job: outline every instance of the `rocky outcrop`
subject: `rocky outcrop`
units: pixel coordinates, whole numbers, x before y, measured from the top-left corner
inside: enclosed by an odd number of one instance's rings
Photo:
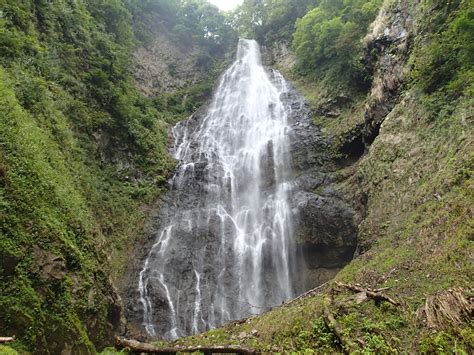
[[[366,101],[364,116],[364,122],[356,126],[343,137],[344,143],[341,148],[342,152],[346,154],[352,163],[358,160],[378,135],[381,126],[385,118],[391,111],[395,105],[405,80],[405,66],[414,32],[413,22],[412,18],[414,9],[410,2],[403,0],[387,3],[371,26],[371,32],[365,37],[365,54],[363,60],[368,72],[373,72],[373,79],[371,88]]]
[[[33,258],[34,262],[32,272],[37,273],[42,279],[50,281],[53,280],[61,280],[66,274],[66,267],[64,259],[61,256],[55,255],[50,252],[44,250],[35,245],[33,248]]]
[[[272,44],[262,48],[262,50],[266,64],[271,65],[278,64],[279,67],[286,68],[291,68],[295,65],[296,61],[296,57],[294,53],[291,49],[291,44],[284,41],[273,42]]]
[[[168,30],[156,28],[154,38],[150,45],[137,48],[134,54],[135,60],[134,77],[137,88],[145,95],[151,97],[160,95],[164,93],[173,92],[183,87],[199,83],[206,79],[210,68],[213,62],[203,50],[193,45],[187,46],[179,45],[171,36]]]
[[[291,154],[293,166],[295,193],[290,197],[294,215],[295,238],[301,249],[307,272],[305,279],[306,288],[317,286],[333,278],[336,273],[351,260],[357,245],[357,230],[354,220],[354,212],[343,196],[332,187],[338,182],[330,170],[332,159],[330,148],[331,143],[327,137],[322,136],[320,130],[312,123],[312,113],[307,103],[296,90],[292,89],[285,99],[291,109],[289,116],[291,124]]]
[[[290,270],[294,276],[294,287],[301,292],[326,282],[351,260],[357,241],[356,227],[353,222],[353,210],[330,185],[337,182],[329,170],[331,158],[328,154],[330,143],[312,122],[312,114],[304,98],[291,86],[288,91],[281,97],[288,110],[290,144],[292,193],[290,201],[294,224],[294,237],[299,251],[296,265],[300,265],[297,270]],[[221,177],[209,173],[208,165],[204,162],[194,164],[188,173],[193,175],[192,183],[183,183],[179,178],[170,180],[169,190],[157,203],[148,224],[145,240],[141,242],[141,250],[136,257],[128,273],[128,287],[125,292],[126,310],[130,336],[145,338],[142,327],[143,315],[142,305],[138,300],[140,295],[137,287],[138,275],[153,244],[159,238],[158,234],[173,216],[179,215],[184,207],[194,211],[204,208],[206,202],[200,197],[206,194],[205,190]],[[173,226],[173,245],[189,245],[189,235],[192,234],[192,248],[195,252],[206,251],[200,258],[204,263],[205,274],[201,275],[203,284],[216,282],[213,270],[218,266],[205,262],[214,260],[213,255],[219,251],[222,227],[217,215],[214,223],[212,215],[204,229],[190,231],[186,220]],[[195,298],[194,279],[182,275],[193,275],[192,271],[194,267],[187,253],[174,248],[167,251],[173,264],[168,267],[179,281],[181,299]],[[165,322],[169,309],[165,299],[153,298],[153,319],[163,319],[163,324],[156,324],[157,334],[163,334],[163,330],[169,327]],[[180,124],[190,132],[197,129],[206,111],[205,107]],[[180,309],[178,317],[183,325],[192,318],[193,309]],[[225,287],[231,295],[236,285],[224,281]],[[159,295],[164,292],[150,292],[150,294]],[[203,310],[210,306],[202,303]],[[203,299],[212,299],[212,295],[205,298],[203,294]],[[233,280],[230,273],[226,279]],[[272,183],[271,179],[267,182],[271,188]],[[229,268],[228,273],[234,272]]]

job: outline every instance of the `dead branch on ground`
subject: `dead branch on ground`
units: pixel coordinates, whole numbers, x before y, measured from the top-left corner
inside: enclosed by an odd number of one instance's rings
[[[317,287],[310,290],[309,290],[293,299],[290,300],[284,303],[282,306],[285,307],[290,305],[297,301],[315,294],[321,289],[327,286],[328,284],[328,282],[326,282]]]
[[[329,302],[325,303],[323,312],[323,318],[327,326],[339,341],[343,347],[344,351],[347,353],[351,353],[359,347],[355,344],[352,340],[345,336],[343,331],[341,327],[335,318],[329,307],[333,301],[332,296]]]
[[[351,291],[359,293],[365,293],[368,297],[373,299],[376,301],[386,301],[396,306],[400,305],[398,304],[400,303],[380,292],[383,290],[385,290],[388,288],[377,289],[373,290],[368,288],[363,288],[358,286],[347,284],[346,284],[336,281],[336,285],[339,287],[344,288]]]
[[[133,353],[142,353],[165,354],[190,353],[197,352],[201,352],[205,354],[220,354],[224,353],[243,354],[255,354],[258,352],[238,346],[220,346],[206,347],[202,346],[192,347],[174,347],[164,348],[158,347],[152,344],[139,342],[139,341],[127,339],[120,337],[115,337],[115,347],[120,350],[125,348]]]

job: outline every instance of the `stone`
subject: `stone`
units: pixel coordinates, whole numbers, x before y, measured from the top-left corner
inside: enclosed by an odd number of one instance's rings
[[[19,262],[19,258],[11,254],[10,254],[6,251],[5,251],[0,252],[0,275],[5,277],[13,275],[15,271],[15,269]]]
[[[333,160],[329,139],[322,136],[319,128],[313,124],[311,110],[299,93],[289,84],[290,90],[280,98],[288,108],[289,138],[288,160],[292,163],[287,177],[291,185],[290,204],[294,222],[294,234],[298,239],[295,266],[291,273],[300,276],[292,281],[296,295],[329,280],[351,259],[356,246],[357,235],[353,220],[353,211],[331,185],[337,182],[326,169],[325,165]],[[190,321],[194,316],[194,307],[181,305],[191,304],[196,295],[194,267],[191,260],[197,255],[203,264],[199,271],[201,284],[214,284],[219,277],[227,294],[239,296],[238,285],[232,282],[235,278],[235,268],[218,266],[211,262],[218,252],[230,259],[234,252],[232,245],[221,246],[219,233],[229,233],[232,229],[231,221],[223,222],[217,212],[206,217],[206,223],[196,224],[190,229],[185,215],[180,223],[173,225],[173,239],[168,245],[163,262],[170,271],[166,276],[175,282],[168,282],[170,294],[179,294],[181,308],[178,314],[178,323],[187,325],[189,332],[192,325]],[[184,174],[173,179],[169,191],[164,194],[154,207],[156,211],[151,217],[146,230],[147,236],[142,242],[131,267],[128,285],[124,295],[129,329],[142,329],[143,315],[143,305],[138,301],[139,295],[137,289],[138,275],[153,244],[157,239],[159,231],[171,218],[185,210],[192,214],[206,216],[205,205],[202,195],[212,196],[213,181],[221,177],[219,169],[212,169],[213,173],[209,174],[209,161],[204,157],[196,157],[193,167],[178,170]],[[152,305],[152,319],[161,321],[155,323],[155,332],[163,336],[170,327],[169,306],[159,282],[149,282],[147,286]],[[174,129],[196,130],[206,112],[205,107],[180,124]],[[263,181],[264,189],[271,191],[274,184],[274,175],[267,172]],[[202,295],[201,309],[204,314],[213,306],[209,301],[213,295]],[[270,267],[272,259],[271,248],[266,248],[262,264],[264,269]],[[258,336],[258,331],[253,330],[249,333],[242,332],[237,336],[241,340],[250,336]],[[271,274],[263,272],[263,284],[271,283]],[[325,195],[318,195],[313,192],[322,187]],[[271,171],[274,163],[269,161],[265,166]],[[182,250],[181,245],[193,245],[187,250]],[[222,268],[219,276],[215,274],[216,267]],[[186,174],[193,174],[193,179],[189,179]]]
[[[32,271],[38,274],[42,278],[46,280],[59,280],[63,278],[66,274],[66,267],[65,262],[62,257],[54,254],[48,251],[46,251],[35,245],[33,248],[33,254],[34,263],[32,267]]]
[[[247,333],[246,332],[242,332],[238,334],[240,335],[237,337],[241,340],[245,339],[247,337]]]
[[[335,109],[327,112],[323,115],[330,118],[336,118],[340,116],[341,115],[341,111],[337,109]]]
[[[360,304],[364,302],[364,301],[368,299],[366,292],[361,292],[354,295],[354,299],[356,303],[356,304]]]

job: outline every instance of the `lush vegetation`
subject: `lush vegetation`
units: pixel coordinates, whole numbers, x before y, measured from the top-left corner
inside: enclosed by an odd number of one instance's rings
[[[459,0],[447,2],[434,0],[424,2],[425,10],[430,16],[426,17],[423,26],[430,31],[429,37],[424,40],[429,43],[417,52],[414,60],[415,68],[413,76],[414,82],[423,89],[425,93],[431,94],[438,91],[448,95],[452,99],[464,95],[468,97],[473,95],[473,90],[474,42],[474,2],[470,0]]]
[[[363,48],[362,38],[366,35],[369,24],[374,20],[378,12],[381,0],[362,1],[358,0],[345,1],[341,0],[334,1],[322,0],[318,5],[296,22],[296,29],[293,36],[293,44],[298,60],[296,70],[301,74],[306,75],[310,74],[328,77],[332,82],[363,87],[369,82],[371,73],[367,72],[362,62]]]
[[[157,27],[156,16],[153,14],[160,13],[160,22],[168,27],[170,33],[176,40],[178,45],[182,46],[197,45],[205,46],[209,55],[209,60],[213,61],[213,56],[224,54],[229,48],[235,44],[236,34],[225,16],[214,6],[205,0],[188,0],[184,1],[168,0],[148,0],[144,1],[128,0],[127,3],[133,17],[133,25],[135,29],[136,37],[142,42],[146,43],[151,40],[151,36],[150,28]]]
[[[232,25],[243,37],[254,38],[262,44],[269,44],[276,40],[283,41],[291,41],[292,36],[296,19],[305,15],[308,9],[314,7],[317,1],[313,0],[296,0],[292,1],[278,0],[244,0],[242,4],[236,10],[229,14]]]
[[[118,326],[116,299],[109,277],[122,273],[127,254],[143,222],[143,206],[153,201],[174,165],[167,153],[167,124],[189,114],[204,98],[201,92],[212,86],[215,75],[210,75],[207,83],[151,98],[142,96],[134,86],[131,73],[132,51],[136,45],[149,43],[155,30],[164,30],[163,24],[175,29],[174,36],[188,38],[185,45],[198,47],[213,67],[235,37],[217,9],[202,1],[170,1],[100,0],[58,1],[0,0],[0,309],[0,329],[3,335],[15,335],[19,341],[14,344],[18,349],[59,352],[63,349],[79,352],[94,351],[94,347],[109,344],[113,329]]]
[[[168,125],[197,109],[211,89],[215,75],[207,82],[155,97],[145,97],[136,90],[131,76],[132,52],[135,46],[151,44],[155,31],[167,31],[179,46],[199,46],[205,66],[211,69],[236,40],[232,27],[246,37],[254,37],[269,47],[280,41],[291,43],[298,61],[291,74],[308,96],[323,100],[345,91],[354,103],[342,109],[341,116],[317,121],[323,131],[339,139],[365,121],[366,94],[372,83],[373,67],[363,61],[365,35],[381,6],[393,5],[395,1],[369,0],[245,0],[242,6],[225,17],[204,0],[34,0],[0,0],[0,310],[0,336],[14,335],[20,340],[13,345],[20,351],[60,351],[91,352],[110,343],[110,337],[118,323],[115,296],[109,277],[120,274],[132,244],[144,221],[143,207],[155,200],[174,164],[166,152]],[[474,4],[472,0],[425,0],[410,4],[418,35],[411,39],[404,70],[407,82],[380,135],[362,161],[335,173],[349,178],[337,188],[365,196],[367,210],[360,228],[360,242],[363,253],[337,276],[342,282],[388,287],[387,294],[402,301],[400,308],[369,302],[356,304],[350,294],[336,294],[334,314],[344,333],[356,339],[368,352],[389,353],[400,349],[425,352],[465,352],[474,347],[472,322],[458,327],[447,325],[442,329],[426,329],[415,316],[427,297],[450,287],[472,288],[472,167],[472,99],[474,91]],[[325,323],[322,310],[330,298],[326,288],[320,294],[239,325],[179,341],[201,345],[243,343],[252,348],[270,351],[319,350],[330,353],[347,350]]]

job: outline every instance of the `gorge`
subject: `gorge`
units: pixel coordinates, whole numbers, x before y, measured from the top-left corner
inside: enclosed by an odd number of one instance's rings
[[[206,0],[0,0],[0,354],[112,354],[144,349],[158,353],[230,351],[253,353],[471,353],[474,348],[473,195],[474,0],[244,0],[235,10],[223,13]]]

